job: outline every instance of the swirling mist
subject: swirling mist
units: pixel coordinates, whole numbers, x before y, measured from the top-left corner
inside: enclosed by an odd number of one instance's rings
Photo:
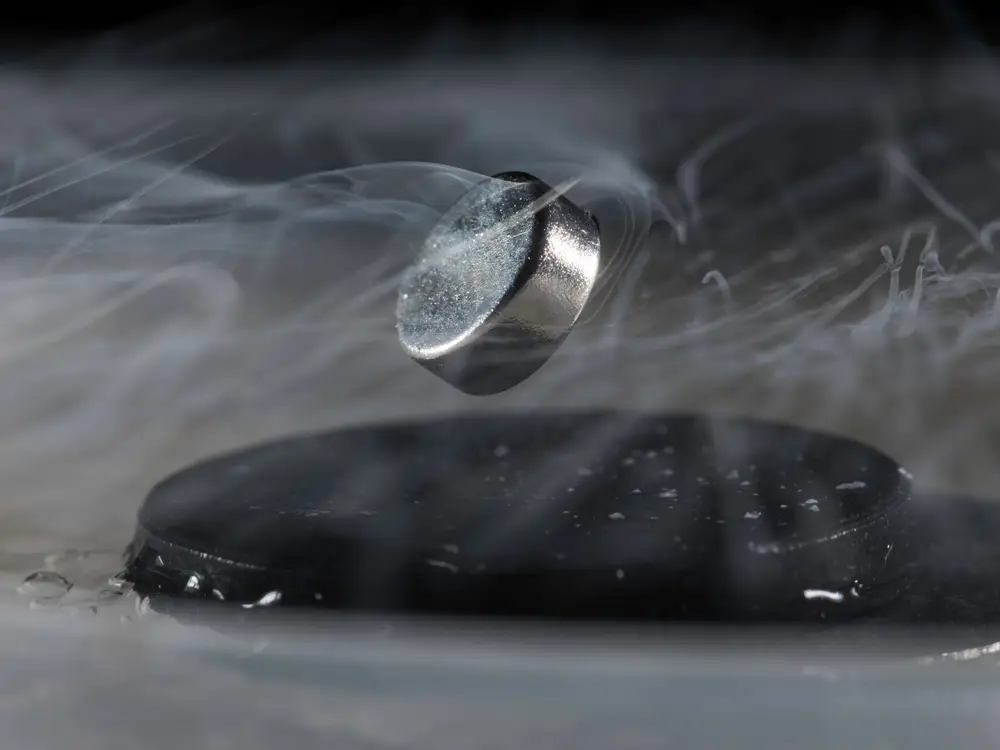
[[[607,64],[570,56],[520,58],[457,69],[428,65],[397,71],[356,69],[323,75],[292,70],[265,74],[36,74],[8,70],[0,84],[10,114],[0,129],[0,503],[0,557],[9,561],[68,548],[121,547],[146,489],[164,474],[204,455],[288,432],[423,413],[539,406],[620,405],[644,408],[708,408],[780,418],[858,436],[908,464],[923,484],[988,491],[998,472],[990,460],[1000,283],[994,239],[999,220],[1000,144],[994,144],[995,96],[982,69],[942,64],[932,71],[830,64],[807,67],[649,63]],[[396,343],[393,316],[398,275],[437,216],[482,175],[524,169],[550,182],[577,180],[569,196],[599,216],[605,255],[600,285],[578,329],[554,359],[524,385],[493,399],[468,399],[409,362]]]

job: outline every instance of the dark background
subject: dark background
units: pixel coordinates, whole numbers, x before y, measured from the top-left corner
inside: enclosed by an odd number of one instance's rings
[[[610,55],[697,55],[810,56],[830,54],[884,57],[990,53],[1000,37],[992,3],[959,3],[946,0],[787,3],[776,0],[707,0],[656,4],[639,0],[603,2],[514,2],[487,0],[471,3],[340,2],[228,3],[107,3],[23,7],[5,21],[0,44],[5,60],[38,56],[55,60],[53,46],[65,53],[96,48],[111,57],[140,64],[200,65],[253,63],[294,55],[309,58],[364,57],[399,58],[418,53],[433,39],[437,54],[473,55],[516,46],[525,35],[543,39],[557,55],[568,38]],[[667,29],[673,31],[667,44],[662,36]]]

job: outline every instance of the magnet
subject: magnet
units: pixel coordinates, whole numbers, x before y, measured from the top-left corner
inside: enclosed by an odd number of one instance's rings
[[[459,390],[472,395],[492,395],[512,388],[538,370],[554,353],[578,321],[597,279],[600,265],[600,232],[595,218],[567,198],[562,187],[553,187],[526,173],[508,172],[483,180],[462,197],[432,229],[414,263],[404,272],[399,287],[396,320],[400,345],[412,359]]]

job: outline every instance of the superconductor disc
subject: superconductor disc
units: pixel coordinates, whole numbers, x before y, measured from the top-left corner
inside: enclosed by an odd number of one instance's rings
[[[141,594],[187,599],[332,608],[350,611],[557,618],[839,620],[883,606],[899,593],[907,560],[909,478],[891,458],[851,440],[787,426],[733,418],[610,411],[474,416],[360,427],[292,437],[203,461],[166,478],[151,491],[140,510],[127,570]]]

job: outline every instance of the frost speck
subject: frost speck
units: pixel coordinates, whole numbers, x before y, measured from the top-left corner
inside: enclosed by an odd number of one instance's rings
[[[664,489],[657,495],[661,498],[677,498],[678,494],[677,489]]]
[[[625,516],[619,512],[614,512],[607,517],[612,520],[624,520]]]
[[[863,481],[855,481],[853,482],[847,482],[837,485],[836,488],[838,490],[857,490],[866,488],[867,484]]]
[[[755,520],[761,518],[761,511],[747,511],[744,515],[744,519]]]
[[[807,589],[803,591],[804,598],[808,600],[813,600],[820,599],[837,603],[840,603],[844,601],[844,595],[839,592],[830,591],[818,589]]]
[[[444,569],[454,574],[459,572],[459,567],[451,563],[445,561],[430,559],[426,560],[426,562],[429,566]]]
[[[282,595],[280,591],[275,590],[266,593],[255,602],[241,605],[245,609],[251,609],[261,607],[267,607],[275,605],[281,601]]]
[[[507,456],[510,452],[510,449],[507,445],[501,444],[495,448],[493,452],[495,457],[499,459]]]
[[[624,570],[619,568],[616,572],[616,576],[618,580],[623,580],[625,576],[625,574]]]

